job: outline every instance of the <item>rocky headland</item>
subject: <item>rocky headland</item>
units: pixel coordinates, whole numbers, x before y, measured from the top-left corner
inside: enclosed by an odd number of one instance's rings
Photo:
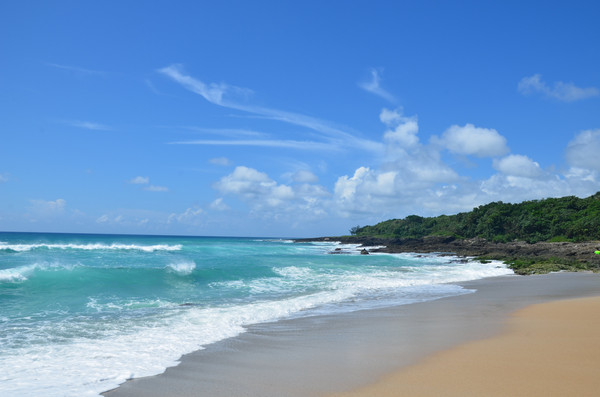
[[[588,270],[595,271],[600,271],[600,255],[594,253],[600,249],[600,241],[591,241],[575,243],[569,242],[538,242],[532,244],[520,241],[504,243],[491,242],[481,238],[460,239],[452,237],[432,236],[410,239],[393,238],[389,239],[361,236],[341,236],[339,237],[326,237],[307,239],[298,239],[297,242],[308,241],[336,241],[349,244],[360,244],[360,250],[365,248],[370,252],[403,253],[437,253],[441,255],[453,255],[469,257],[474,257],[480,260],[503,260],[518,274],[542,273],[561,270],[574,271]]]

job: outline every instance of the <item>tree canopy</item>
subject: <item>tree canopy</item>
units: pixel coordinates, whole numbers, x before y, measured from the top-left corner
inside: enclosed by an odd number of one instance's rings
[[[388,238],[417,238],[433,235],[463,238],[481,237],[490,241],[503,242],[518,240],[534,243],[541,241],[565,241],[576,242],[594,240],[600,240],[600,192],[583,199],[573,196],[527,201],[517,204],[494,202],[475,208],[471,211],[454,215],[443,215],[435,217],[425,217],[410,215],[403,219],[391,219],[372,226],[356,227],[352,230],[354,235]]]

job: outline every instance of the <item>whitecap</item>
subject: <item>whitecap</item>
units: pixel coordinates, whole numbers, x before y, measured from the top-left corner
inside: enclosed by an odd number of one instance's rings
[[[125,244],[119,244],[115,243],[110,245],[98,243],[84,244],[49,244],[45,243],[33,244],[8,244],[0,241],[0,250],[22,252],[41,248],[52,249],[60,249],[65,250],[69,249],[78,250],[138,250],[146,252],[163,251],[178,251],[182,249],[182,244],[172,245],[163,244],[147,245]]]
[[[195,270],[196,266],[195,262],[191,261],[184,261],[180,262],[172,263],[166,266],[167,269],[180,275],[189,275]]]

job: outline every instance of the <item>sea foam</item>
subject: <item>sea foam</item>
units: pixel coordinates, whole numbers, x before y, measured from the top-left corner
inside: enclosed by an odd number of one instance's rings
[[[293,317],[336,313],[375,307],[404,304],[473,292],[450,283],[513,273],[501,263],[482,263],[475,261],[458,261],[450,257],[386,254],[358,255],[357,246],[327,242],[315,244],[291,244],[286,241],[255,241],[251,239],[127,237],[111,236],[104,239],[77,235],[71,241],[66,237],[58,244],[50,244],[54,236],[43,235],[43,239],[19,235],[19,243],[0,241],[0,299],[4,298],[0,327],[0,395],[91,396],[115,387],[129,378],[155,375],[176,364],[182,355],[244,332],[248,325]],[[329,255],[337,247],[357,255]]]
[[[49,244],[45,243],[35,244],[8,244],[0,241],[0,250],[18,252],[30,251],[37,249],[84,250],[138,250],[146,252],[163,251],[178,251],[182,249],[182,244],[172,245],[161,244],[151,245],[121,244],[116,243],[112,244],[101,244],[97,243],[87,244]]]
[[[191,261],[184,261],[180,262],[172,263],[168,265],[167,264],[167,269],[180,275],[189,275],[193,272],[196,267],[196,266],[195,262]]]

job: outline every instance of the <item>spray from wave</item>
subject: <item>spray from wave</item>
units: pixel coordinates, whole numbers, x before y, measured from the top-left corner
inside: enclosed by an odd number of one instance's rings
[[[39,244],[8,244],[0,241],[0,251],[17,252],[22,252],[40,249],[78,250],[137,250],[146,252],[163,251],[178,251],[182,249],[182,244],[170,245],[163,244],[147,245],[125,244],[101,244],[97,243],[91,244],[47,244],[43,243]]]

